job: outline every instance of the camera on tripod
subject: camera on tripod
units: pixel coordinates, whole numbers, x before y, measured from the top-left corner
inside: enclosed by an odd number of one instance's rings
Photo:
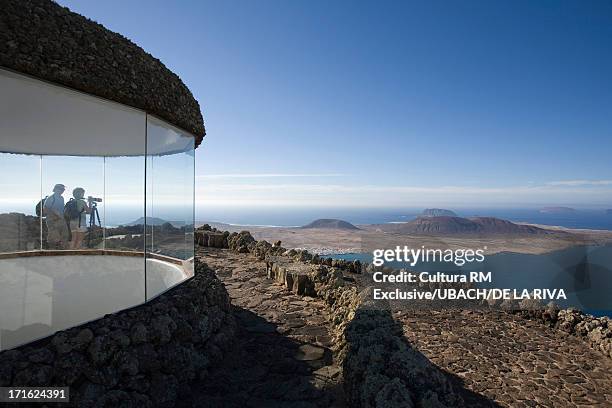
[[[95,197],[91,196],[88,196],[87,199],[88,204],[90,207],[87,244],[88,248],[92,248],[92,236],[96,227],[96,226],[100,228],[102,227],[98,211],[97,204],[102,202],[102,198]],[[97,220],[97,226],[96,224]]]

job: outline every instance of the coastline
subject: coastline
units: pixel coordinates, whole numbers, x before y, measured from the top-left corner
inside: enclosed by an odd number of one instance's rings
[[[219,229],[237,233],[247,228],[256,239],[264,239],[270,242],[280,241],[291,248],[302,248],[319,255],[361,253],[366,253],[378,248],[393,248],[397,246],[421,247],[423,245],[427,247],[444,249],[479,248],[487,247],[485,253],[489,255],[507,252],[512,253],[541,255],[568,248],[589,245],[600,246],[612,244],[612,231],[605,230],[573,229],[558,226],[545,228],[552,234],[541,235],[497,234],[480,235],[476,234],[457,234],[437,235],[392,233],[378,230],[375,224],[357,224],[358,230],[316,228],[308,229],[297,227],[250,227],[212,222],[207,224]]]

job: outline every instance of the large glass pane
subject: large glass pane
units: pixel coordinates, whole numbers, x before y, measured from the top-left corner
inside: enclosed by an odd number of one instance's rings
[[[141,111],[0,69],[0,198],[0,350],[13,347],[145,301],[144,212],[146,117]],[[36,206],[46,196],[42,210],[43,217],[37,217]],[[75,201],[67,206],[72,197]]]
[[[143,137],[143,155],[136,157],[110,157],[105,159],[105,216],[106,224],[105,249],[135,252],[142,253],[144,263],[144,236],[145,174],[144,135]],[[144,270],[143,272],[143,287],[144,285]]]
[[[112,300],[117,310],[129,307],[145,301],[144,209],[145,199],[144,187],[145,175],[145,161],[144,148],[145,135],[143,127],[142,140],[143,155],[134,157],[109,157],[105,159],[105,183],[104,206],[105,212],[104,217],[106,221],[104,246],[105,262],[114,262],[116,265],[105,278],[116,287],[122,286],[121,290],[114,288],[108,289],[117,294]],[[100,308],[106,307],[106,304],[101,304]]]
[[[185,161],[186,175],[186,185],[185,190],[186,196],[190,196],[191,200],[185,202],[185,207],[181,210],[185,220],[185,253],[184,258],[186,261],[184,265],[186,272],[189,276],[193,276],[194,270],[194,260],[195,250],[194,241],[195,219],[195,138],[192,138],[190,147],[182,154]]]
[[[147,298],[150,298],[192,275],[193,239],[194,173],[194,137],[153,117],[148,116],[147,129],[147,238],[146,246],[147,256]],[[174,271],[168,269],[168,265],[174,265]]]
[[[142,303],[145,299],[145,270],[143,225],[137,226],[141,232],[127,252],[121,250],[105,249],[104,230],[107,211],[111,217],[138,220],[136,206],[144,214],[144,156],[128,158],[78,157],[72,156],[42,156],[42,187],[50,192],[44,212],[44,256],[10,257],[0,260],[0,348],[10,348],[72,326]],[[91,210],[78,214],[78,219],[65,220],[66,204],[72,198]],[[140,189],[130,190],[137,185],[126,179],[125,171],[141,181]],[[108,200],[105,193],[108,188],[110,194]],[[127,193],[130,197],[123,196],[121,192]],[[140,136],[144,141],[144,130]]]
[[[40,181],[40,156],[4,153],[0,153],[0,203],[0,253],[37,250],[41,246],[40,220],[36,213],[36,207],[41,198]]]
[[[39,298],[44,299],[45,292],[49,287],[48,282],[32,279],[24,269],[15,267],[14,260],[25,259],[20,257],[31,251],[39,250],[41,246],[41,220],[36,213],[36,207],[41,198],[40,179],[40,156],[0,153],[0,219],[0,350],[15,346],[16,333],[23,332],[23,328],[30,333],[44,332],[44,324],[50,322],[45,308],[32,312],[25,307],[31,299]]]

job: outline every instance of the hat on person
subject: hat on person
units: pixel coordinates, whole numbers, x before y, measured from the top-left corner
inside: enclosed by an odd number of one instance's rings
[[[73,190],[73,197],[79,199],[83,198],[85,191],[83,188],[79,187],[78,187]]]
[[[62,184],[56,184],[53,189],[54,191],[60,189],[61,189],[65,190],[65,186]]]

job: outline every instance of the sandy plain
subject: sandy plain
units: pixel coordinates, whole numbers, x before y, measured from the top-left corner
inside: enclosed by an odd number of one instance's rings
[[[258,240],[264,239],[270,242],[281,241],[283,246],[289,248],[302,248],[321,255],[345,253],[366,253],[379,248],[383,249],[407,246],[411,248],[419,248],[423,246],[436,249],[474,249],[483,248],[485,254],[489,255],[501,252],[510,252],[530,254],[542,254],[581,245],[603,245],[612,244],[612,231],[602,230],[572,229],[556,226],[534,225],[551,232],[547,234],[455,234],[417,235],[384,231],[377,225],[357,225],[358,230],[318,228],[243,226],[218,223],[208,223],[217,229],[239,232],[247,229]]]

